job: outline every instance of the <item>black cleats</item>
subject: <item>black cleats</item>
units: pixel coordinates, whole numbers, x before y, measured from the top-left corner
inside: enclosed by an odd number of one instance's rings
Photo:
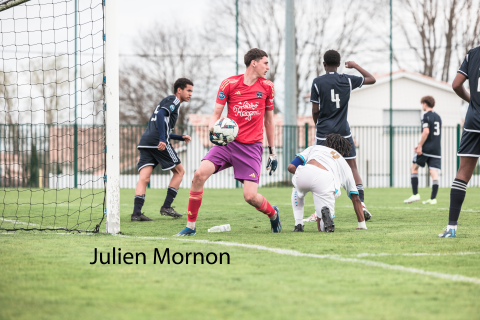
[[[299,224],[297,225],[296,225],[292,231],[293,232],[304,232],[304,225],[300,224]]]
[[[325,232],[334,232],[335,228],[335,225],[332,218],[331,217],[329,208],[325,206],[321,210],[323,223],[324,223]]]
[[[170,216],[174,218],[181,218],[183,215],[177,212],[171,207],[167,208],[162,206],[160,210],[160,214],[163,216]]]
[[[133,214],[131,215],[131,219],[132,223],[134,221],[154,221],[154,219],[149,218],[142,213],[141,215],[137,215]]]

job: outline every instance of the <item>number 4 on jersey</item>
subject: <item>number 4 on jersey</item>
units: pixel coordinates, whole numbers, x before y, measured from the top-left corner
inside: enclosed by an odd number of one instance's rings
[[[340,101],[339,94],[335,94],[334,89],[331,89],[331,100],[332,102],[336,102],[336,108],[340,108]]]

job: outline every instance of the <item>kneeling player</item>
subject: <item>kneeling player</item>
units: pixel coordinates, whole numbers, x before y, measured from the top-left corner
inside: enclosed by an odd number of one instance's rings
[[[340,186],[344,186],[353,203],[358,222],[358,229],[367,229],[363,212],[363,208],[359,197],[352,171],[342,155],[350,153],[351,145],[348,140],[342,137],[338,134],[330,134],[325,137],[326,141],[325,146],[318,145],[309,147],[299,154],[296,157],[288,167],[288,171],[295,174],[292,180],[294,187],[292,191],[292,203],[295,219],[295,225],[294,232],[303,232],[304,197],[310,190],[313,195],[318,224],[320,231],[334,232],[335,226],[333,220],[334,214],[335,198],[341,195]]]
[[[180,103],[188,101],[192,98],[193,84],[189,79],[181,78],[174,83],[174,94],[163,99],[156,107],[153,113],[146,129],[140,140],[138,147],[140,154],[140,158],[138,163],[139,179],[135,191],[134,209],[131,217],[131,221],[150,221],[154,220],[147,217],[140,212],[145,200],[145,192],[153,170],[159,163],[163,171],[171,170],[173,175],[167,191],[167,195],[164,203],[160,210],[161,215],[167,215],[176,218],[182,217],[182,215],[174,210],[171,205],[176,196],[185,171],[175,151],[170,144],[170,139],[180,140],[190,143],[191,137],[187,135],[182,136],[171,134],[177,120],[179,113]]]

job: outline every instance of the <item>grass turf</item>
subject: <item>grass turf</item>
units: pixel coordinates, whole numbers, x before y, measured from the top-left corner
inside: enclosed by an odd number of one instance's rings
[[[480,313],[480,284],[457,282],[427,275],[369,266],[353,262],[284,255],[248,248],[225,246],[219,244],[177,241],[170,237],[185,227],[186,217],[176,220],[161,216],[158,212],[167,191],[148,189],[143,212],[157,221],[137,223],[130,223],[134,190],[122,190],[121,207],[122,237],[114,237],[106,234],[86,235],[62,235],[26,232],[0,235],[2,271],[0,275],[0,319],[81,319],[93,317],[108,319],[208,319],[306,319],[323,317],[333,319],[476,319]],[[457,239],[441,239],[437,237],[448,221],[449,189],[439,189],[438,205],[402,204],[412,191],[405,189],[366,189],[366,202],[373,216],[367,230],[355,230],[357,224],[350,201],[344,194],[336,202],[335,234],[317,233],[315,223],[306,223],[305,233],[293,233],[293,216],[290,203],[291,188],[269,188],[258,190],[280,208],[283,230],[281,234],[272,234],[267,218],[244,202],[240,190],[206,190],[197,225],[197,235],[188,239],[243,243],[323,255],[330,254],[441,273],[480,279],[480,254],[451,255],[460,252],[480,252],[480,234],[478,230],[480,219],[480,193],[478,188],[469,188],[460,219]],[[4,219],[24,221],[30,216],[30,223],[53,223],[57,226],[69,225],[95,218],[101,213],[102,198],[85,190],[70,190],[68,194],[23,191],[15,199],[13,191],[5,192],[3,215]],[[162,252],[167,248],[172,252],[230,253],[231,264],[153,264],[155,247]],[[131,265],[92,265],[94,247],[103,253],[111,252],[114,247],[124,252],[145,252],[147,264]],[[174,204],[179,212],[186,213],[188,190],[180,190]],[[230,223],[233,231],[222,233],[207,233],[208,227]],[[306,201],[305,218],[313,212],[313,201],[310,194]],[[404,253],[441,253],[446,255],[400,256]],[[55,204],[67,198],[76,199],[70,206]],[[362,253],[388,253],[392,255],[357,257]],[[423,199],[428,199],[430,189],[420,189]],[[2,221],[1,228],[11,227],[13,223]],[[168,239],[146,239],[137,237],[159,237]],[[57,209],[57,218],[50,217]],[[92,202],[94,209],[88,209]]]

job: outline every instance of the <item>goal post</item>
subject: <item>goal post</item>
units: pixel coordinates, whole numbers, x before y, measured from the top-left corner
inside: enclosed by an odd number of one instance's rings
[[[118,29],[118,2],[115,0],[104,0],[105,24],[105,33],[104,37],[105,43],[105,77],[104,81],[105,91],[105,112],[106,134],[106,174],[105,178],[106,184],[106,232],[115,234],[120,232],[120,165],[119,158],[120,154],[119,137],[119,74]]]
[[[0,230],[10,232],[21,231],[109,233],[120,233],[120,216],[119,69],[118,0],[93,0],[89,1],[73,0],[0,0]]]

